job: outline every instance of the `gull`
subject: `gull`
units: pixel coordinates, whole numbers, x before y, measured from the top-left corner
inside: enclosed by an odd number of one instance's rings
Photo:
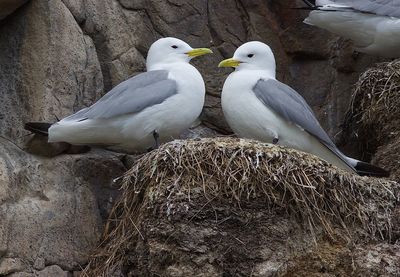
[[[26,123],[25,128],[33,132],[48,135],[48,142],[66,142],[73,145],[101,146],[115,151],[133,153],[147,150],[158,147],[159,143],[168,141],[179,136],[181,132],[190,127],[200,114],[204,103],[205,89],[203,78],[197,69],[189,63],[192,58],[213,52],[207,48],[200,48],[194,49],[185,42],[176,38],[168,37],[159,39],[151,45],[146,61],[147,72],[135,76],[119,84],[92,105],[77,112],[54,124],[50,124],[35,122]]]
[[[351,40],[354,43],[356,51],[374,55],[391,58],[400,57],[400,0],[316,0],[314,5],[307,0],[303,0],[312,10],[309,15],[303,22],[307,24],[316,26]]]
[[[228,76],[223,86],[221,97],[221,102],[224,115],[230,127],[240,137],[254,139],[264,142],[277,144],[313,154],[334,165],[349,172],[357,173],[361,175],[380,176],[388,176],[387,172],[381,168],[345,156],[335,145],[320,125],[312,110],[300,94],[285,84],[275,79],[276,69],[275,59],[273,53],[268,45],[257,41],[253,41],[244,44],[235,51],[233,58],[223,60],[218,67],[232,67],[236,69]]]

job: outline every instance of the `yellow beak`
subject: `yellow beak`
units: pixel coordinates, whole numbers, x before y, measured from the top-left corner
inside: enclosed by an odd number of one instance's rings
[[[241,62],[233,58],[229,58],[224,60],[219,63],[218,67],[235,67],[239,66],[239,65]]]
[[[190,57],[197,57],[202,55],[209,54],[213,53],[212,50],[211,50],[207,48],[196,48],[194,49],[189,51],[184,54],[186,54]]]

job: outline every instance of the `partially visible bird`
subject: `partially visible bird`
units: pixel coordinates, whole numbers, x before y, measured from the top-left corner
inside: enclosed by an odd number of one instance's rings
[[[316,0],[315,4],[308,0],[302,0],[309,6],[308,8],[312,10],[309,15],[303,22],[307,24],[316,26],[346,38],[352,40],[357,51],[373,55],[392,58],[400,57],[400,0]]]
[[[276,66],[274,56],[269,46],[260,42],[254,41],[243,44],[235,52],[233,57],[220,62],[219,67],[234,67],[235,71],[229,75],[224,84],[221,97],[223,113],[230,127],[240,137],[255,139],[261,141],[285,146],[313,154],[340,168],[350,172],[356,172],[361,175],[382,176],[387,176],[388,172],[378,167],[345,156],[335,145],[320,125],[312,110],[300,94],[285,84],[275,80]]]
[[[48,142],[65,142],[75,145],[101,146],[113,150],[125,152],[139,152],[158,147],[159,142],[164,142],[177,137],[195,121],[201,113],[205,96],[205,86],[202,77],[197,69],[188,63],[192,58],[213,52],[207,48],[200,48],[194,49],[183,41],[176,38],[168,37],[157,40],[152,44],[148,52],[146,63],[147,71],[120,83],[91,106],[83,109],[74,114],[69,116],[54,124],[39,123],[35,122],[26,123],[25,128],[33,132],[48,135]]]

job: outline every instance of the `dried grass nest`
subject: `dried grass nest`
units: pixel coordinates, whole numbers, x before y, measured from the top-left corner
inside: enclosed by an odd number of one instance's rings
[[[390,62],[380,63],[364,72],[360,77],[355,87],[351,102],[350,108],[347,114],[344,126],[346,130],[356,136],[367,138],[374,141],[369,142],[376,146],[384,144],[391,138],[397,137],[400,133],[400,59]]]
[[[140,237],[141,207],[151,207],[152,203],[176,190],[189,201],[192,191],[200,189],[206,198],[215,201],[222,198],[229,199],[232,205],[240,205],[247,201],[264,201],[267,209],[282,208],[299,217],[305,228],[311,231],[315,228],[321,229],[332,238],[337,235],[334,226],[339,226],[345,234],[350,234],[350,227],[355,224],[371,235],[391,240],[392,232],[391,219],[400,196],[400,184],[391,181],[357,176],[343,171],[332,166],[314,156],[298,151],[244,139],[224,138],[177,141],[168,143],[138,159],[132,168],[124,175],[122,183],[122,196],[113,208],[103,236],[103,240],[84,272],[88,276],[110,276],[110,272],[115,272],[124,265],[127,251],[134,248],[135,243]]]

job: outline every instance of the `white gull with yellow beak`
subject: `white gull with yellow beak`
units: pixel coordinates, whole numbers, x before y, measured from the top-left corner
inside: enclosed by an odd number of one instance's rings
[[[146,63],[147,71],[120,83],[91,106],[77,112],[48,127],[42,123],[29,123],[25,125],[26,129],[38,133],[46,134],[48,129],[49,142],[65,142],[76,145],[102,146],[114,150],[126,152],[138,152],[157,147],[159,143],[171,140],[179,136],[181,132],[190,127],[200,114],[204,103],[205,93],[205,86],[202,77],[196,68],[188,63],[192,58],[212,52],[209,48],[202,48],[194,49],[182,40],[168,37],[160,39],[153,43],[149,50]]]
[[[276,68],[274,56],[269,46],[260,42],[254,41],[243,44],[235,52],[233,58],[222,61],[218,67],[234,67],[235,71],[229,75],[224,84],[221,97],[223,113],[229,125],[238,136],[289,147],[313,154],[340,168],[350,172],[356,172],[362,175],[387,176],[387,172],[380,168],[345,156],[335,145],[320,125],[312,110],[303,98],[293,89],[275,79]]]

